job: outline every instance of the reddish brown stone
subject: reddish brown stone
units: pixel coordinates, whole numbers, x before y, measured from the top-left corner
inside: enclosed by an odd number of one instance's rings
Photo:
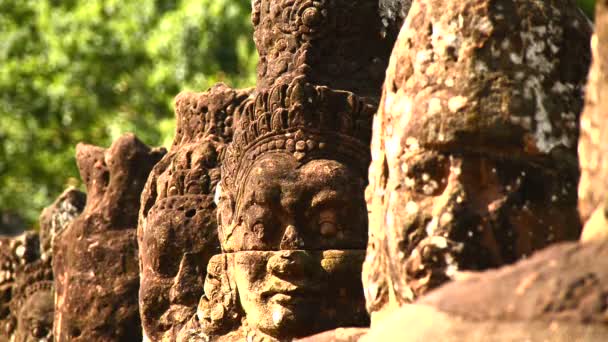
[[[116,140],[108,150],[94,146],[81,144],[77,146],[77,160],[81,176],[87,187],[87,200],[84,212],[56,237],[53,252],[53,268],[56,284],[54,335],[56,341],[137,341],[142,339],[138,305],[139,272],[138,266],[136,231],[140,195],[150,171],[165,152],[161,149],[150,149],[130,133]]]
[[[305,338],[296,340],[296,341],[301,342],[356,342],[367,333],[370,331],[366,328],[339,328],[334,330],[329,331]]]
[[[54,302],[53,275],[49,258],[44,260],[40,259],[34,262],[23,265],[16,270],[16,277],[10,305],[11,309],[11,314],[14,318],[15,330],[11,339],[12,342],[21,342],[40,341],[49,342],[53,341],[53,324]]]

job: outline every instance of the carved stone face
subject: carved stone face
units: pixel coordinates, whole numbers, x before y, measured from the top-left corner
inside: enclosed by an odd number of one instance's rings
[[[293,250],[272,252],[238,252],[233,255],[235,280],[237,286],[240,303],[247,317],[247,321],[250,327],[277,338],[284,338],[307,335],[314,332],[330,329],[339,325],[347,325],[360,324],[366,320],[366,312],[362,301],[352,300],[361,297],[360,274],[365,251],[313,251]]]
[[[224,225],[220,234],[224,249],[232,261],[234,278],[240,304],[245,314],[248,326],[276,338],[287,338],[306,335],[339,326],[366,324],[367,318],[361,294],[360,272],[365,255],[367,224],[367,214],[363,193],[364,182],[345,165],[333,160],[312,160],[302,165],[290,154],[278,153],[268,155],[257,161],[242,184],[241,193],[231,225]],[[220,203],[222,221],[231,211]]]
[[[421,149],[404,154],[403,163],[399,168],[394,165],[387,189],[396,189],[386,194],[385,229],[385,241],[390,260],[388,272],[395,296],[400,303],[405,303],[452,278],[461,270],[481,270],[513,262],[553,242],[577,238],[578,221],[575,209],[576,197],[576,183],[567,181],[569,176],[530,163],[500,160],[479,154],[451,154]]]
[[[52,329],[53,325],[54,300],[52,291],[38,291],[28,297],[17,317],[17,330],[15,334],[15,342],[49,342],[53,341]]]
[[[241,187],[241,195],[236,206],[236,215],[231,225],[223,225],[222,229],[223,249],[229,252],[258,250],[262,251],[299,249],[316,250],[339,249],[364,249],[366,244],[367,214],[363,193],[364,185],[363,180],[342,163],[331,160],[313,160],[301,166],[292,155],[279,153],[266,156],[256,162]]]

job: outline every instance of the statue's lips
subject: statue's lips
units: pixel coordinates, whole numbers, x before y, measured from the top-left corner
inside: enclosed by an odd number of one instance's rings
[[[321,293],[320,289],[311,288],[307,287],[299,287],[291,285],[292,286],[288,286],[277,288],[273,288],[263,291],[261,295],[262,299],[269,301],[275,302],[281,304],[288,304],[304,300],[308,300],[318,298]]]

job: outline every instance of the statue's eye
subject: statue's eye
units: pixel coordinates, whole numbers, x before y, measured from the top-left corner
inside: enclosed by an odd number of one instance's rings
[[[406,172],[404,183],[407,189],[412,190],[419,195],[430,196],[437,196],[443,193],[447,184],[447,177],[449,176],[450,168],[449,160],[442,156],[426,155],[416,157],[418,159],[411,160],[409,164],[404,164],[402,167]]]
[[[42,338],[46,337],[48,333],[48,329],[42,326],[38,326],[37,324],[32,330],[32,336],[36,338]]]

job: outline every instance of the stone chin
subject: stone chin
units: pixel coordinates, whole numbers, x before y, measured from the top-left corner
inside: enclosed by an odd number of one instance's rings
[[[248,327],[279,339],[306,335],[344,325],[358,325],[365,324],[367,320],[360,281],[360,273],[365,253],[365,250],[338,250],[318,251],[293,250],[287,251],[260,252],[256,251],[231,253],[230,257],[240,304],[245,313]]]

